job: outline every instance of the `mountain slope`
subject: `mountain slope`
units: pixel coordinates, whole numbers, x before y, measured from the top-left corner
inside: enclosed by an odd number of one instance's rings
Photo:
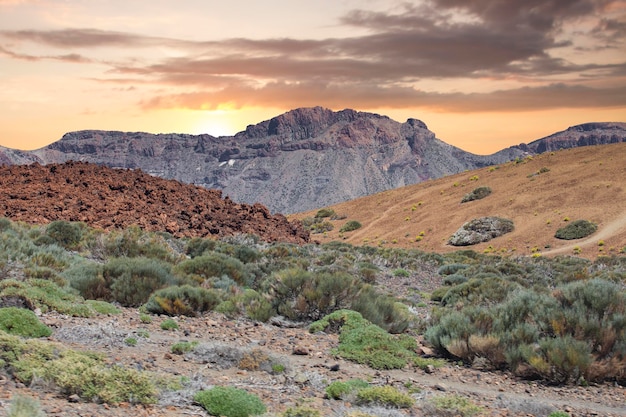
[[[626,166],[626,142],[607,145],[583,147],[541,154],[518,161],[462,173],[361,198],[329,207],[345,219],[329,221],[334,224],[334,230],[323,234],[313,234],[312,239],[320,241],[341,240],[358,245],[375,245],[406,247],[438,252],[449,252],[464,248],[447,245],[448,238],[467,221],[484,216],[498,216],[513,220],[515,230],[488,242],[466,247],[474,250],[523,255],[542,253],[553,255],[580,252],[581,256],[592,258],[604,254],[616,254],[621,250],[626,250]],[[567,241],[554,238],[556,230],[579,218],[598,224],[598,230],[586,239]],[[480,186],[491,188],[492,193],[484,199],[461,203],[464,196]],[[358,220],[362,225],[361,229],[340,234],[339,229],[349,220]],[[299,219],[315,216],[316,210],[290,216]]]

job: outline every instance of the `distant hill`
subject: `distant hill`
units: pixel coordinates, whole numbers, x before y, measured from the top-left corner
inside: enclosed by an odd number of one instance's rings
[[[413,118],[401,123],[377,114],[361,112],[348,109],[336,112],[321,107],[296,109],[255,125],[233,136],[217,138],[209,135],[153,134],[93,130],[67,133],[58,141],[38,150],[27,152],[0,148],[0,164],[61,163],[69,160],[90,162],[116,168],[140,169],[155,176],[219,190],[236,202],[252,204],[258,202],[268,207],[272,212],[293,213],[317,208],[400,187],[473,169],[501,163],[545,150],[626,140],[625,123],[598,123],[582,125],[537,141],[505,149],[488,156],[475,155],[438,140],[422,121]]]
[[[441,253],[465,249],[509,255],[553,255],[566,254],[594,258],[599,255],[626,254],[626,142],[607,145],[583,147],[545,153],[487,168],[483,168],[384,192],[328,207],[335,212],[338,220],[325,219],[335,227],[326,233],[312,234],[311,239],[322,242],[337,240],[359,245],[413,248]],[[513,220],[514,231],[487,242],[465,247],[448,245],[448,240],[465,222],[487,216],[495,216]],[[554,237],[556,230],[576,220],[587,220],[598,225],[598,230],[587,238],[572,240],[561,240]],[[463,197],[480,187],[488,187],[493,191],[483,199],[462,203]],[[340,228],[350,221],[358,221],[363,227],[353,231],[341,233]],[[289,218],[302,219],[315,217],[317,210],[295,214]]]
[[[227,198],[222,198],[221,192],[151,176],[139,170],[114,169],[83,162],[67,162],[63,164],[0,166],[0,217],[36,224],[45,224],[55,220],[78,221],[104,230],[125,229],[134,224],[145,230],[168,232],[177,237],[220,237],[241,234],[254,234],[266,241],[304,243],[309,240],[309,233],[297,222],[290,222],[281,214],[272,215],[263,205],[238,204]]]

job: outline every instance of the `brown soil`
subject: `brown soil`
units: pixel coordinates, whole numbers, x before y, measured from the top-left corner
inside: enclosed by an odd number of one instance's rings
[[[228,197],[222,198],[220,191],[212,190],[151,176],[139,170],[113,169],[88,163],[69,162],[64,164],[0,166],[0,217],[37,224],[44,224],[56,220],[77,221],[106,230],[126,228],[131,225],[137,225],[143,229],[153,231],[166,231],[177,237],[218,237],[239,234],[254,234],[267,241],[282,241],[296,243],[306,243],[310,236],[298,222],[290,222],[280,214],[272,215],[267,208],[259,204],[250,205],[233,203]]]
[[[312,239],[322,242],[342,239],[356,245],[373,245],[412,248],[441,253],[464,249],[447,244],[449,237],[467,221],[483,216],[497,216],[514,220],[515,231],[487,242],[470,246],[473,250],[505,254],[530,255],[536,253],[545,255],[572,254],[594,259],[600,255],[619,254],[626,246],[626,143],[583,147],[538,155],[518,163],[513,162],[494,167],[488,167],[389,191],[332,206],[337,214],[346,218],[332,221],[335,229],[325,234],[313,234]],[[556,230],[577,219],[584,219],[598,224],[598,230],[588,238],[571,241],[561,240],[554,237]],[[461,203],[462,197],[481,185],[490,187],[493,193],[484,199]],[[340,233],[339,228],[349,220],[358,220],[364,227],[352,232]],[[316,210],[291,216],[295,219],[315,216]]]

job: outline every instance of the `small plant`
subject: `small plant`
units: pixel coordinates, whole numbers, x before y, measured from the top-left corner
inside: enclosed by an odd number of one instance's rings
[[[478,175],[475,175],[471,177],[468,179],[471,181],[476,181],[480,178],[479,177]]]
[[[570,414],[566,412],[562,411],[554,411],[549,414],[548,417],[570,417]]]
[[[266,407],[256,395],[251,394],[244,390],[232,387],[225,387],[217,386],[211,389],[199,391],[195,394],[194,400],[198,403],[211,415],[215,416],[232,417],[245,417],[264,414],[266,411]]]
[[[45,417],[45,413],[41,409],[40,403],[36,399],[26,396],[17,394],[13,396],[11,401],[10,406],[7,417]]]
[[[150,324],[152,321],[152,317],[148,314],[144,313],[140,313],[140,314],[139,318],[142,323],[146,324]]]
[[[481,412],[482,408],[474,404],[467,398],[456,395],[446,395],[448,396],[433,397],[432,402],[436,409],[452,413],[455,415],[459,415],[463,417],[469,417],[477,414]]]
[[[134,337],[129,337],[125,339],[124,342],[127,345],[133,347],[137,345],[137,339]]]
[[[322,417],[320,412],[312,408],[305,406],[300,406],[293,408],[289,408],[281,414],[281,417]]]
[[[413,398],[409,395],[403,393],[391,386],[378,386],[376,387],[371,387],[360,389],[357,393],[356,403],[362,405],[378,405],[397,408],[409,408],[413,406],[414,402]]]
[[[361,223],[355,220],[350,220],[345,224],[341,227],[339,231],[343,233],[356,230],[362,227]]]
[[[86,300],[85,303],[91,307],[95,311],[100,314],[107,315],[116,315],[121,313],[121,310],[115,306],[105,301],[95,300]]]
[[[346,399],[349,395],[354,393],[361,389],[369,387],[369,383],[363,380],[359,379],[352,379],[344,382],[342,381],[335,381],[326,387],[326,396],[331,399]]]
[[[148,330],[144,329],[140,329],[136,331],[138,337],[146,338],[146,339],[150,337]]]
[[[284,365],[279,363],[275,363],[274,365],[273,363],[271,367],[273,375],[274,374],[280,374],[284,372],[286,368],[285,367]]]
[[[586,220],[577,220],[572,222],[566,226],[557,230],[554,236],[559,239],[570,240],[578,239],[583,238],[592,234],[597,230],[597,226],[594,224]]]
[[[171,352],[175,354],[181,355],[185,353],[191,352],[198,344],[198,342],[188,342],[184,341],[182,342],[178,342],[171,346]]]
[[[40,322],[36,315],[30,310],[14,307],[8,307],[4,308],[0,308],[0,330],[4,331],[10,334],[33,338],[46,337],[52,334],[51,329],[44,324]]]
[[[398,277],[409,277],[410,275],[410,273],[404,269],[398,268],[400,269],[395,269],[393,272],[393,276]]]
[[[172,319],[167,319],[163,321],[160,326],[162,330],[175,330],[179,329],[179,327],[177,323]]]
[[[331,209],[326,208],[324,209],[319,209],[315,216],[317,218],[329,218],[335,215],[336,215],[335,211]]]

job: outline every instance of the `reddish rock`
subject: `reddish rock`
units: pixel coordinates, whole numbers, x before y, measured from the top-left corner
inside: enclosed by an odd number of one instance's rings
[[[84,162],[69,162],[43,166],[38,164],[26,165],[0,166],[0,216],[33,224],[43,224],[56,220],[79,221],[103,230],[122,229],[135,225],[150,231],[166,231],[177,237],[220,237],[239,234],[254,234],[266,241],[281,241],[301,244],[309,241],[309,234],[298,221],[290,222],[281,214],[271,214],[267,208],[260,204],[238,204],[227,198],[222,198],[221,191],[213,190],[151,176],[140,170],[114,169]]]

